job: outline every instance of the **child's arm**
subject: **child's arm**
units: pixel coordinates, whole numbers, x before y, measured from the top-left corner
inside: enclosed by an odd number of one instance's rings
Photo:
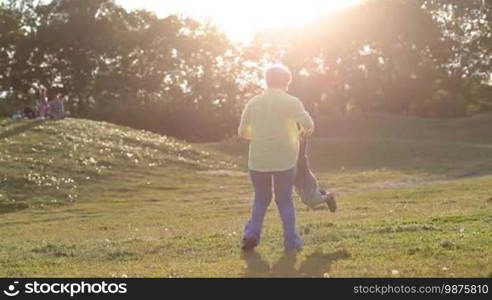
[[[314,129],[314,123],[311,117],[307,111],[305,109],[301,101],[297,99],[295,99],[291,106],[291,114],[295,121],[299,123],[302,127],[303,131],[303,134],[307,135],[311,135],[313,133]]]

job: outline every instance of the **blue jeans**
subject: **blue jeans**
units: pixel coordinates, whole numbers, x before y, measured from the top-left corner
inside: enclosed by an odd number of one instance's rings
[[[288,170],[275,172],[263,172],[251,170],[249,171],[254,190],[254,200],[251,217],[245,228],[244,236],[250,238],[254,238],[259,245],[263,222],[266,212],[272,198],[272,178],[273,180],[273,188],[275,196],[275,201],[283,224],[284,236],[284,247],[287,249],[298,249],[302,247],[302,241],[296,229],[295,222],[295,208],[292,196],[296,168],[293,168]]]

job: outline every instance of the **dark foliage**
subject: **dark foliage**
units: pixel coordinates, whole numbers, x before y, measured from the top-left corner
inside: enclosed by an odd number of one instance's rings
[[[293,70],[294,80],[291,91],[302,99],[314,114],[346,114],[352,111],[397,113],[431,117],[456,117],[472,112],[492,109],[491,68],[491,0],[369,0],[358,6],[322,16],[301,28],[282,28],[258,34],[253,43],[245,46],[233,43],[213,25],[188,18],[173,16],[161,18],[142,10],[128,12],[110,0],[55,0],[43,4],[33,0],[13,1],[0,1],[0,113],[5,115],[36,103],[38,86],[48,86],[51,94],[60,93],[65,99],[65,106],[73,116],[104,120],[163,133],[190,140],[217,140],[234,134],[242,104],[260,89],[261,68],[270,63],[283,62]]]

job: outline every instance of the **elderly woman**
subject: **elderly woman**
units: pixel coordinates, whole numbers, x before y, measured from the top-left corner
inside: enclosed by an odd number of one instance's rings
[[[302,246],[302,241],[296,229],[295,220],[295,208],[292,195],[299,149],[299,124],[307,135],[311,134],[314,126],[312,119],[303,106],[300,100],[290,95],[286,92],[291,81],[291,72],[284,66],[275,66],[267,69],[265,76],[266,83],[268,88],[262,93],[251,99],[247,104],[243,112],[237,135],[250,140],[248,165],[250,176],[254,190],[254,201],[251,216],[245,228],[242,249],[247,252],[253,249],[259,244],[264,217],[272,197],[272,184],[276,203],[282,220],[284,233],[284,246],[286,250],[300,250]]]

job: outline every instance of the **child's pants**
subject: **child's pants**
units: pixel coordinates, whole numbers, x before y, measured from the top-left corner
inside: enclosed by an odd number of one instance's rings
[[[321,204],[326,202],[327,197],[324,191],[323,193],[320,189],[318,185],[313,192],[310,197],[306,196],[301,198],[301,199],[307,206],[311,208],[315,208]]]
[[[287,249],[298,249],[302,247],[302,241],[295,227],[295,208],[292,196],[296,169],[293,168],[288,170],[275,172],[263,172],[250,170],[250,175],[254,190],[254,200],[251,217],[246,226],[244,236],[247,237],[253,237],[259,244],[264,217],[272,197],[272,178],[273,180],[273,188],[275,196],[275,201],[283,224],[284,236],[284,247]]]

